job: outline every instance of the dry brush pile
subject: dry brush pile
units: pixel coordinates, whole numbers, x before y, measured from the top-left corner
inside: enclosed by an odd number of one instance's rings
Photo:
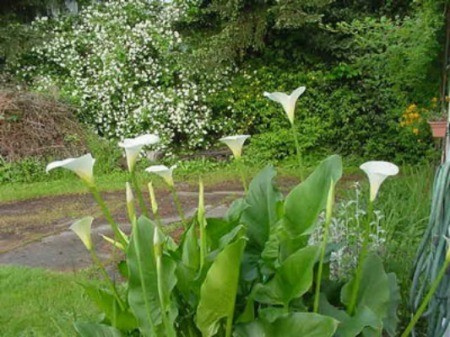
[[[8,162],[20,160],[29,157],[38,157],[38,158],[71,156],[80,154],[86,150],[85,133],[82,127],[75,119],[72,108],[52,97],[11,88],[1,88],[0,93],[0,158]]]

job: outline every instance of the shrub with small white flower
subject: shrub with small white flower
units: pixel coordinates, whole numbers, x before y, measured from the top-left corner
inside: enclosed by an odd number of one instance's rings
[[[45,40],[13,66],[19,75],[28,80],[36,90],[45,91],[57,86],[62,94],[80,107],[79,115],[82,121],[94,125],[100,135],[110,138],[124,138],[145,132],[158,133],[161,138],[160,148],[167,148],[169,144],[192,148],[207,145],[207,134],[220,132],[220,125],[212,122],[211,111],[206,102],[206,95],[222,90],[228,83],[227,76],[232,68],[226,67],[205,73],[186,61],[190,48],[174,28],[174,24],[185,14],[181,4],[142,0],[114,0],[109,2],[87,6],[79,15],[51,20],[40,18],[33,23],[34,30],[44,32]]]

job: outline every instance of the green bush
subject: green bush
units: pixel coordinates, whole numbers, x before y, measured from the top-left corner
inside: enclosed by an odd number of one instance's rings
[[[306,154],[330,152],[334,151],[346,156],[375,157],[399,161],[413,162],[427,158],[433,153],[432,139],[424,124],[419,136],[400,126],[402,115],[408,104],[407,98],[392,89],[391,83],[386,80],[360,76],[356,65],[340,64],[329,69],[324,66],[316,66],[317,70],[308,70],[305,65],[294,66],[285,61],[279,64],[268,66],[255,63],[243,70],[234,80],[230,89],[212,97],[210,103],[213,107],[216,122],[225,120],[228,132],[252,134],[251,144],[247,153],[256,161],[281,160],[293,154],[293,140],[289,132],[290,125],[280,105],[270,101],[262,95],[264,91],[280,91],[289,93],[300,85],[305,85],[307,89],[297,102],[296,117],[300,146]]]
[[[45,179],[45,166],[44,162],[32,157],[26,158],[20,161],[12,163],[3,161],[0,156],[0,183],[11,183],[24,182],[28,183],[37,181],[41,181]]]
[[[183,4],[137,0],[132,2],[112,1],[87,6],[77,15],[50,19],[42,17],[32,23],[32,30],[43,35],[45,42],[38,45],[9,65],[9,69],[39,91],[57,90],[64,97],[79,107],[78,116],[81,121],[93,126],[98,134],[108,138],[119,139],[149,132],[158,133],[162,140],[158,146],[172,150],[179,148],[194,149],[208,144],[207,133],[220,131],[220,124],[211,124],[211,111],[205,103],[206,95],[222,89],[226,84],[231,67],[215,68],[205,73],[190,63],[190,49],[174,25],[184,14]]]

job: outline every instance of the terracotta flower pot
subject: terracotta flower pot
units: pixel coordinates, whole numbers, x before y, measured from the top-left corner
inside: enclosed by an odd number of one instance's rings
[[[432,132],[433,137],[436,138],[444,138],[446,134],[447,125],[447,121],[446,120],[443,120],[439,121],[428,121],[429,126],[430,125]]]

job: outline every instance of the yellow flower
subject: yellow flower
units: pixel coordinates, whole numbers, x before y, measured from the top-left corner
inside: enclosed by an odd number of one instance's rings
[[[412,130],[415,135],[418,135],[419,133],[419,129],[417,128],[413,128],[413,130]]]

